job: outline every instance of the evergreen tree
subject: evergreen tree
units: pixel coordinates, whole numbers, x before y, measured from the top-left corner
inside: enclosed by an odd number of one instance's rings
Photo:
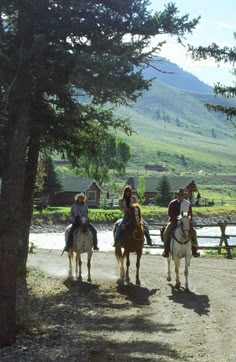
[[[137,193],[138,199],[139,199],[141,204],[143,204],[145,200],[145,178],[141,176],[138,179]]]
[[[44,177],[43,192],[50,195],[54,194],[56,192],[62,191],[62,186],[59,178],[57,174],[56,173],[54,165],[52,160],[49,156],[46,160],[44,173]]]
[[[227,46],[221,47],[214,43],[206,47],[201,46],[197,47],[189,46],[189,51],[194,60],[198,60],[212,58],[217,62],[222,62],[232,64],[232,77],[236,76],[236,70],[235,66],[236,60],[236,47],[231,48]],[[236,126],[235,120],[236,116],[236,108],[234,103],[233,105],[209,104],[204,105],[211,111],[221,112],[226,115],[228,119],[232,121],[235,126]],[[214,92],[216,96],[221,95],[227,98],[236,98],[236,83],[232,81],[233,86],[225,86],[217,82],[214,87]],[[234,37],[236,41],[236,33],[234,33]]]
[[[164,175],[165,176],[161,177],[157,187],[157,194],[155,200],[156,204],[160,206],[168,206],[168,205],[172,198],[171,193],[170,185],[168,180],[166,176]]]

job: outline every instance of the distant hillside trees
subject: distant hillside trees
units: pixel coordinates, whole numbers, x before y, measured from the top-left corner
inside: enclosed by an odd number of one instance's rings
[[[109,171],[112,170],[116,171],[119,174],[124,174],[127,163],[130,158],[130,146],[121,140],[116,140],[116,138],[108,132],[105,131],[99,127],[97,131],[97,135],[100,141],[95,144],[93,139],[87,143],[86,148],[86,152],[81,153],[77,151],[77,145],[71,145],[70,149],[67,152],[67,156],[72,165],[75,169],[76,173],[82,176],[93,178],[102,186],[105,182],[109,181]],[[88,143],[93,143],[91,145]]]
[[[233,67],[232,72],[232,76],[236,76],[236,70],[235,66],[236,60],[236,47],[231,48],[227,46],[221,47],[214,43],[206,47],[201,46],[197,47],[189,46],[189,51],[194,60],[198,60],[210,58],[214,59],[218,62],[230,63]],[[227,105],[213,104],[205,103],[206,107],[211,111],[221,112],[226,115],[228,119],[232,121],[235,126],[236,126],[235,120],[236,116],[236,107],[233,105]],[[214,86],[214,92],[216,96],[221,95],[227,98],[236,98],[236,82],[232,82],[233,86],[225,86],[219,83]],[[236,41],[236,33],[234,33],[234,37]]]
[[[145,200],[145,178],[142,176],[141,175],[138,179],[137,194],[139,200],[141,204],[143,204]]]
[[[155,203],[160,206],[164,206],[162,207],[168,206],[168,205],[172,198],[170,186],[167,176],[165,176],[165,175],[161,177],[158,183],[156,190],[157,190],[157,194],[155,198]]]

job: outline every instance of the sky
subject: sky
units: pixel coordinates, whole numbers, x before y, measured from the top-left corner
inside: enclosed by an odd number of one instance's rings
[[[189,13],[189,19],[201,17],[199,24],[193,32],[192,35],[188,35],[186,42],[194,46],[208,46],[214,42],[221,47],[227,46],[232,47],[236,47],[236,41],[233,36],[233,33],[236,32],[236,0],[178,0],[174,1],[162,0],[150,0],[151,4],[149,9],[156,11],[160,11],[164,9],[164,5],[170,2],[174,2],[179,11],[179,17]],[[236,80],[234,76],[229,72],[232,70],[232,64],[223,64],[218,65],[214,60],[196,61],[192,60],[190,56],[186,54],[186,50],[182,46],[178,45],[176,39],[168,36],[164,36],[157,40],[167,40],[167,44],[163,46],[162,50],[159,54],[179,66],[183,69],[193,74],[205,83],[211,86],[219,82],[224,85],[232,85]]]

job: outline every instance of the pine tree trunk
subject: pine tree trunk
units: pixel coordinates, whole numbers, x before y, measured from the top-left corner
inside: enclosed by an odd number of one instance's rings
[[[0,312],[0,346],[10,345],[15,342],[16,334],[16,318],[15,314],[16,300],[16,263],[17,247],[20,235],[20,226],[22,208],[24,184],[24,172],[25,160],[26,142],[28,134],[28,121],[29,107],[26,100],[19,102],[14,108],[15,112],[12,112],[9,118],[9,133],[7,141],[7,148],[4,161],[5,165],[3,169],[2,185],[0,205],[0,210],[1,214],[0,219]],[[18,90],[22,92],[20,84]],[[22,95],[18,98],[16,94],[17,101]]]
[[[15,48],[18,50],[16,54],[18,62],[16,66],[15,74],[12,73],[12,81],[9,87],[6,108],[8,112],[7,132],[5,153],[3,169],[2,183],[0,205],[0,346],[12,345],[16,339],[16,280],[17,250],[20,238],[21,228],[23,196],[24,196],[24,182],[26,147],[29,134],[29,128],[31,97],[31,74],[26,55],[32,45],[32,19],[26,15],[23,3],[19,3],[19,8],[17,22],[17,29],[15,37]]]
[[[26,275],[26,265],[28,256],[29,244],[29,238],[31,222],[33,212],[33,208],[34,192],[38,161],[39,151],[39,138],[31,137],[28,144],[25,172],[24,194],[22,216],[20,233],[20,238],[18,247],[17,260],[17,268],[18,272],[22,275]]]

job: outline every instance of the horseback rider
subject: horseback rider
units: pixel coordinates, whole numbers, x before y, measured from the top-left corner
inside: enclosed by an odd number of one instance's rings
[[[126,227],[125,226],[129,221],[129,216],[130,208],[133,204],[137,203],[137,199],[136,196],[132,195],[132,191],[131,187],[128,185],[124,187],[121,199],[119,199],[119,207],[121,211],[122,211],[124,215],[123,218],[118,220],[115,224],[115,238],[114,236],[115,241],[114,245],[115,247],[117,243],[122,230]],[[143,219],[142,221],[144,228],[144,234],[146,238],[147,242],[148,245],[152,245],[152,241],[150,235],[148,225]]]
[[[84,193],[79,193],[74,198],[75,202],[72,204],[71,209],[70,217],[72,222],[72,225],[68,234],[68,236],[66,244],[64,251],[69,251],[73,244],[73,234],[76,228],[80,226],[82,218],[84,217],[88,220],[88,206],[86,202],[86,197]],[[88,227],[89,229],[92,233],[93,237],[94,251],[98,251],[99,249],[97,245],[98,244],[97,237],[97,231],[95,227],[90,223],[88,222]]]
[[[192,245],[192,255],[195,257],[199,257],[201,253],[197,252],[198,246],[196,230],[193,228],[192,221],[192,207],[189,201],[185,199],[186,194],[183,188],[179,188],[175,193],[176,198],[169,203],[168,207],[168,211],[169,221],[163,232],[164,246],[164,251],[162,255],[164,257],[168,257],[170,252],[170,243],[173,231],[177,226],[177,219],[179,215],[183,212],[187,212],[190,217],[190,233]]]

